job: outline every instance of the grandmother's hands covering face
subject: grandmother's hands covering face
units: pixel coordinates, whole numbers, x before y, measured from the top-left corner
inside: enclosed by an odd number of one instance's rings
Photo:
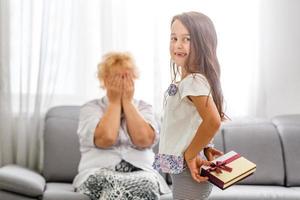
[[[122,97],[122,101],[123,105],[125,103],[129,103],[133,100],[134,92],[134,81],[132,75],[130,73],[126,73],[123,78],[123,86]]]
[[[109,100],[110,103],[115,103],[122,104],[131,102],[133,100],[134,92],[134,81],[133,77],[131,73],[121,73],[119,74],[113,75],[106,78],[105,82],[105,86],[107,91],[107,96]]]
[[[116,104],[120,104],[121,102],[123,86],[122,75],[115,75],[113,76],[107,77],[104,82],[107,92],[107,96],[110,103]]]

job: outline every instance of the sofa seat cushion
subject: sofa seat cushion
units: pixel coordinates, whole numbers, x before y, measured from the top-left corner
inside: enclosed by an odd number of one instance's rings
[[[224,191],[216,187],[213,187],[213,190],[210,197],[210,200],[264,200],[299,200],[300,196],[300,187],[296,188],[292,187],[275,186],[261,185],[234,185],[225,190]]]
[[[0,200],[37,200],[37,198],[33,198],[20,195],[18,195],[18,194],[6,191],[0,190]]]
[[[46,187],[44,194],[43,200],[89,200],[89,198],[87,196],[74,192],[74,189],[71,183],[48,183],[47,182]]]
[[[88,200],[90,199],[86,196],[75,192],[71,183],[56,183],[52,182],[54,183],[47,183],[46,188],[44,195],[43,200]],[[165,194],[160,197],[161,200],[172,200],[172,194]]]

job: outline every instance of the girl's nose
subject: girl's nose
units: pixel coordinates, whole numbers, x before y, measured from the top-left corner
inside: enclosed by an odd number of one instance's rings
[[[177,40],[175,46],[175,48],[181,49],[183,46],[181,41]]]

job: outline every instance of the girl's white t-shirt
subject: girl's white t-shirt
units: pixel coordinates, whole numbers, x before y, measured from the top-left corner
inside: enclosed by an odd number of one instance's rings
[[[174,96],[168,95],[166,100],[164,116],[160,134],[159,153],[160,154],[170,155],[175,156],[183,156],[183,154],[195,136],[196,132],[202,121],[202,119],[193,103],[188,98],[188,96],[211,96],[210,91],[210,86],[206,78],[202,75],[198,73],[194,73],[188,75],[177,84],[178,90]],[[202,154],[203,157],[203,151]]]

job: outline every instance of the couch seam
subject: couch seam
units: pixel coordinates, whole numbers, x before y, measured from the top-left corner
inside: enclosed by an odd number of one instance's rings
[[[285,149],[283,144],[283,140],[277,125],[272,122],[272,123],[275,128],[278,135],[282,151],[283,164],[284,172],[284,186],[287,186],[287,173],[286,164]]]
[[[225,154],[227,151],[227,149],[225,139],[225,132],[224,134],[225,130],[226,129],[222,128],[221,133],[221,134],[223,145],[224,150],[223,148],[224,152]]]

